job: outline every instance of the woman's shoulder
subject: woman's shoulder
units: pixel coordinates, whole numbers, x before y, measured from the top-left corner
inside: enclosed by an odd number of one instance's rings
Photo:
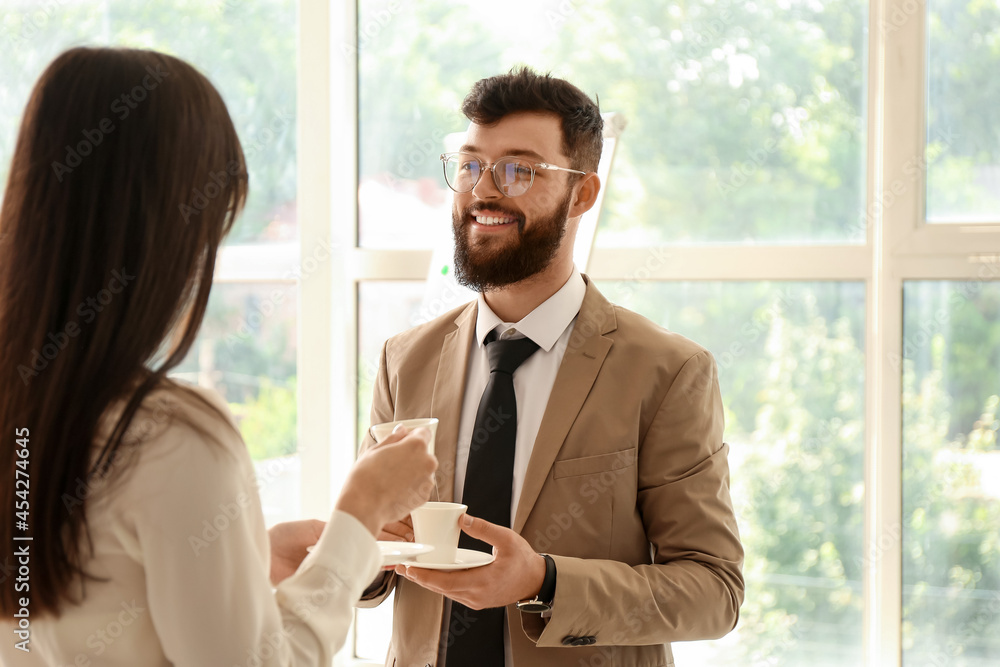
[[[238,426],[225,400],[216,391],[173,379],[165,379],[145,396],[126,430],[126,440],[148,439],[159,436],[171,428],[191,428],[216,437],[222,445],[233,441],[233,435],[238,439]]]
[[[144,476],[145,471],[154,470],[164,476],[174,469],[183,470],[185,475],[216,474],[227,469],[242,475],[252,466],[247,449],[240,435],[234,418],[223,398],[212,390],[170,379],[162,382],[145,396],[125,430],[120,446],[111,461],[109,481],[116,476],[114,469],[128,470],[127,477]],[[123,401],[108,411],[98,443],[99,451],[121,416],[125,407]]]

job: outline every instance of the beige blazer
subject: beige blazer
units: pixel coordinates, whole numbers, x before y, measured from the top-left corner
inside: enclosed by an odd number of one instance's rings
[[[586,294],[538,432],[512,526],[539,552],[552,554],[557,567],[557,584],[551,618],[506,608],[515,667],[609,666],[649,667],[674,665],[669,642],[717,638],[734,628],[743,598],[742,549],[729,491],[728,445],[723,443],[723,409],[714,360],[704,348],[606,300],[588,279]],[[383,348],[371,415],[372,423],[427,416],[440,418],[436,439],[440,500],[452,501],[456,446],[468,355],[476,324],[477,304],[473,302],[388,340]],[[386,665],[442,667],[438,647],[451,602],[393,574],[359,606],[376,606],[396,587],[392,640]]]

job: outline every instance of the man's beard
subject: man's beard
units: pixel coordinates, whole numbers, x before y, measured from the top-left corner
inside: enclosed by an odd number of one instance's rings
[[[526,229],[523,215],[503,209],[495,204],[470,206],[458,217],[453,209],[453,229],[455,237],[455,275],[459,283],[478,292],[490,291],[516,284],[541,272],[551,264],[566,232],[568,211],[570,206],[572,191],[570,191],[550,215],[537,219],[530,229]],[[471,242],[468,228],[474,217],[473,212],[476,208],[500,212],[515,219],[517,227],[517,239],[513,242],[508,238],[494,238],[491,234],[477,242]]]

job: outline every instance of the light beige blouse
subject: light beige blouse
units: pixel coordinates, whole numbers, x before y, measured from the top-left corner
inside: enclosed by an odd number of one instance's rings
[[[82,604],[67,607],[60,617],[31,619],[30,654],[16,649],[10,626],[0,619],[0,663],[12,666],[157,666],[254,667],[285,665],[330,665],[335,652],[343,645],[352,617],[352,607],[380,569],[380,555],[374,538],[352,515],[334,511],[318,544],[296,573],[274,589],[269,582],[269,545],[251,460],[224,401],[209,391],[193,389],[221,410],[230,424],[173,385],[156,391],[146,400],[128,432],[128,441],[141,441],[119,476],[106,485],[79,483],[76,495],[63,498],[69,508],[84,495],[94,551],[85,569],[104,580],[86,582]]]

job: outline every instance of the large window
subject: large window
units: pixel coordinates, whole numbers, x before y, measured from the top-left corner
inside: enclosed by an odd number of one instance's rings
[[[771,665],[977,665],[1000,660],[1000,649],[990,637],[1000,628],[996,491],[989,483],[996,428],[995,314],[988,288],[957,303],[964,285],[1000,279],[1000,199],[1000,139],[993,122],[1000,95],[993,73],[1000,67],[1000,10],[995,3],[962,0],[695,2],[512,0],[503,9],[469,1],[439,0],[417,3],[361,0],[345,24],[356,31],[358,185],[355,269],[344,276],[357,300],[357,401],[359,428],[367,426],[370,387],[383,339],[432,315],[442,251],[450,244],[450,198],[436,158],[467,125],[457,108],[473,81],[523,63],[570,79],[625,119],[591,258],[586,270],[611,299],[707,346],[719,362],[738,516],[747,550],[747,597],[737,630],[721,641],[674,645],[680,663]],[[356,655],[373,663],[383,658],[392,613],[381,609],[358,613]],[[906,346],[943,307],[951,324],[918,352]]]
[[[0,182],[5,183],[21,116],[33,83],[56,55],[73,46],[118,46],[156,49],[183,58],[205,73],[221,93],[237,128],[249,166],[250,192],[246,208],[223,248],[205,323],[191,354],[177,370],[176,377],[216,390],[229,402],[254,459],[268,524],[302,516],[297,427],[297,283],[303,274],[298,249],[296,129],[297,123],[297,7],[294,0],[264,0],[244,3],[104,0],[46,1],[0,0],[0,51],[3,68],[0,91]]]
[[[30,85],[59,50],[78,43],[155,47],[187,58],[207,73],[222,91],[250,157],[252,198],[223,255],[205,329],[180,374],[226,395],[257,463],[268,520],[328,514],[366,423],[380,346],[387,337],[444,311],[437,292],[450,239],[450,198],[436,158],[466,125],[458,106],[472,82],[522,63],[571,79],[625,119],[587,272],[611,299],[707,346],[719,364],[731,454],[733,494],[746,550],[747,597],[737,630],[720,641],[675,644],[679,664],[902,667],[977,667],[1000,663],[1000,469],[997,445],[1000,363],[1000,124],[1000,4],[988,0],[509,0],[501,6],[470,0],[291,0],[213,1],[0,0],[0,179],[5,177],[17,125]],[[391,622],[391,603],[359,613],[355,632],[338,663],[382,664]]]

